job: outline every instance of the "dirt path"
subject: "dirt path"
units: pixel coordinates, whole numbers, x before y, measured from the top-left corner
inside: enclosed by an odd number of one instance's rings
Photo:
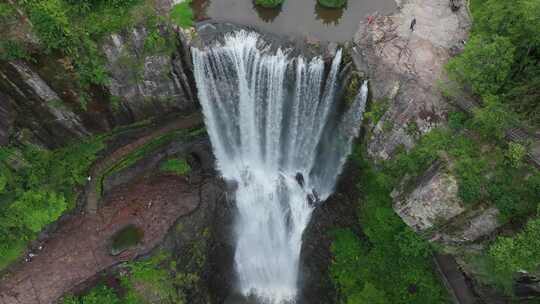
[[[43,249],[29,262],[22,262],[11,269],[9,273],[0,280],[0,304],[46,304],[53,303],[65,293],[102,271],[118,263],[146,253],[159,244],[166,233],[178,218],[195,210],[200,202],[200,190],[204,191],[206,183],[200,186],[188,184],[181,176],[161,175],[143,179],[125,186],[120,186],[113,194],[106,198],[106,205],[95,214],[76,215],[60,223],[60,227],[43,245]],[[128,224],[133,224],[144,229],[145,233],[140,245],[115,257],[109,255],[108,241],[112,235]]]
[[[99,182],[101,182],[99,177],[109,168],[130,153],[146,144],[153,139],[159,136],[178,129],[188,129],[202,125],[203,121],[202,114],[197,112],[186,117],[180,118],[140,138],[135,141],[116,150],[112,153],[104,158],[96,162],[92,167],[90,171],[91,180],[86,186],[86,210],[90,213],[94,214],[98,210],[100,195],[97,191]]]

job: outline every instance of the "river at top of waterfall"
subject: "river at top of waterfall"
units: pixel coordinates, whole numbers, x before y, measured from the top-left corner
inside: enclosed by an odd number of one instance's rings
[[[367,83],[363,84],[355,100],[346,111],[338,111],[337,101],[341,91],[341,50],[337,52],[328,73],[320,56],[308,59],[301,56],[292,56],[288,50],[270,48],[259,34],[242,30],[226,34],[222,42],[200,49],[192,48],[195,75],[199,97],[219,170],[224,178],[236,184],[235,199],[238,213],[235,219],[236,244],[234,261],[238,279],[238,289],[245,295],[254,295],[266,303],[293,303],[296,296],[302,234],[309,221],[313,209],[330,195],[360,127],[367,96]]]

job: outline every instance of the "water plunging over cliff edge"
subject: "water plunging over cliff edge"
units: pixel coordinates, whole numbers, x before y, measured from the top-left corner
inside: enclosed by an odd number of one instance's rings
[[[217,160],[217,166],[224,178],[237,184],[235,198],[238,211],[235,224],[236,241],[235,262],[240,291],[245,295],[254,294],[269,303],[293,302],[297,292],[297,281],[302,234],[316,205],[330,195],[347,156],[350,152],[352,140],[358,133],[367,97],[367,84],[364,83],[355,101],[343,115],[337,115],[335,99],[340,89],[338,77],[342,51],[337,52],[329,73],[325,73],[324,61],[319,57],[308,59],[288,55],[286,50],[272,50],[256,32],[238,31],[226,35],[223,42],[203,49],[193,48],[194,73],[208,131]]]

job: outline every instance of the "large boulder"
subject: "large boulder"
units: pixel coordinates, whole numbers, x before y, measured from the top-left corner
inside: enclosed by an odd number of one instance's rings
[[[429,169],[419,180],[414,182],[415,188],[409,193],[402,189],[393,193],[394,199],[394,203],[393,208],[406,224],[418,232],[423,232],[445,223],[464,212],[465,208],[462,203],[457,194],[458,186],[456,178],[450,174],[443,171],[436,165]]]

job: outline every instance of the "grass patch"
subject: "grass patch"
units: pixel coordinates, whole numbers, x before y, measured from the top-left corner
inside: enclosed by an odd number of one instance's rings
[[[159,167],[162,172],[173,173],[177,175],[183,176],[188,174],[192,171],[190,166],[184,158],[175,158],[173,159],[169,159],[162,163],[163,164]]]

